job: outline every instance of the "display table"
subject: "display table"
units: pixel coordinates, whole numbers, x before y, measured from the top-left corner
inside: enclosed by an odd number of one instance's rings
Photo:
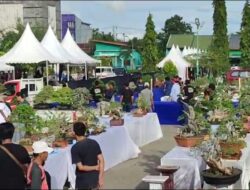
[[[181,123],[178,119],[183,113],[183,108],[182,104],[181,104],[177,102],[167,102],[155,101],[154,104],[154,112],[156,112],[159,118],[160,124],[171,125],[180,125]]]
[[[140,147],[150,143],[159,139],[163,137],[162,129],[161,128],[158,117],[156,113],[147,113],[145,116],[141,117],[135,117],[131,114],[125,114],[124,117],[124,125],[128,130],[130,136],[134,143]]]
[[[105,171],[116,165],[127,160],[138,157],[140,151],[137,145],[131,139],[126,128],[122,126],[119,127],[109,128],[103,133],[99,135],[95,136],[90,136],[89,138],[96,140],[99,144],[103,154],[105,161]],[[73,188],[75,185],[75,168],[72,164],[71,157],[71,147],[66,147],[68,148],[56,150],[56,152],[49,155],[48,159],[45,164],[46,170],[50,173],[52,182],[52,189],[62,189],[67,177]]]
[[[174,188],[177,189],[200,189],[202,184],[201,178],[200,175],[200,171],[205,169],[206,165],[202,158],[200,157],[195,158],[190,154],[190,150],[191,149],[177,146],[174,148],[161,158],[161,165],[174,166],[179,166],[180,168],[174,174]]]

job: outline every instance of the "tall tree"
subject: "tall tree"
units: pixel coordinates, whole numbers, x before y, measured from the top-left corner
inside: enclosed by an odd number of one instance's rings
[[[241,60],[240,65],[243,67],[250,67],[250,31],[250,6],[248,0],[247,0],[244,7],[243,12],[242,20],[241,24],[240,39],[241,58]]]
[[[226,9],[225,0],[213,0],[213,5],[214,9],[213,18],[214,25],[213,26],[213,38],[210,50],[213,57],[213,63],[215,68],[216,66],[216,69],[214,74],[216,75],[221,74],[226,71],[227,71],[230,66],[229,63],[229,45],[227,31],[227,14]]]
[[[164,32],[159,33],[157,37],[159,41],[159,50],[161,54],[161,56],[165,56],[166,49],[166,45],[169,38],[170,34],[189,34],[193,33],[191,24],[187,23],[184,20],[183,22],[183,17],[182,17],[178,15],[175,15],[165,21],[165,25],[163,29],[161,30]]]
[[[149,14],[148,18],[147,16],[146,31],[146,32],[143,38],[143,42],[142,59],[143,59],[142,68],[143,71],[153,71],[157,68],[154,66],[156,66],[158,59],[158,53],[157,49],[156,38],[157,34],[155,30],[155,26],[153,21],[152,18],[152,14]]]

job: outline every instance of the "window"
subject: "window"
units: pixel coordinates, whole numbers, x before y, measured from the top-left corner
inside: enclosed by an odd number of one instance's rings
[[[238,77],[239,75],[239,71],[233,71],[231,74],[232,77]]]

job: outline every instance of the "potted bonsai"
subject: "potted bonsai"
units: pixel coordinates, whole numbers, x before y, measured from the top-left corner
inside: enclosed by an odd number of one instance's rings
[[[58,106],[57,108],[61,110],[68,110],[72,109],[73,97],[73,90],[67,87],[62,87],[62,88],[55,91],[53,93],[51,98],[52,102],[56,102],[60,104]]]
[[[233,184],[237,181],[238,181],[241,175],[242,171],[242,170],[236,168],[228,167],[224,167],[221,160],[221,154],[222,154],[219,143],[219,139],[215,137],[212,137],[209,141],[205,141],[201,143],[198,147],[193,148],[191,151],[192,154],[197,157],[197,155],[201,156],[209,167],[209,169],[203,170],[201,174],[205,182],[208,184],[217,186],[218,185],[229,185]]]
[[[224,124],[223,124],[219,127],[217,135],[219,140],[221,141],[219,143],[221,147],[222,157],[222,158],[227,159],[235,159],[239,160],[241,156],[241,149],[242,149],[247,146],[243,138],[245,137],[245,132],[243,128],[243,125],[240,119],[235,117],[236,118],[233,118]]]
[[[120,126],[124,124],[124,119],[122,117],[121,110],[121,106],[120,104],[116,105],[118,103],[111,103],[110,108],[110,115],[112,118],[110,121],[110,126]],[[115,105],[112,105],[113,104]]]
[[[87,88],[83,87],[84,88],[77,88],[73,90],[72,104],[73,108],[78,109],[80,109],[85,106],[89,104],[89,102],[92,98],[92,97],[89,90]]]
[[[34,108],[37,109],[48,109],[50,108],[51,98],[54,91],[53,87],[48,85],[49,86],[46,86],[35,96],[34,101]]]
[[[186,147],[192,147],[197,145],[203,141],[204,139],[204,135],[201,134],[201,127],[195,114],[193,107],[184,103],[186,105],[187,109],[187,111],[184,111],[184,113],[187,118],[187,123],[184,127],[179,129],[178,132],[178,133],[175,137],[176,142],[179,146]]]
[[[141,117],[147,114],[150,109],[150,105],[149,104],[145,99],[143,96],[139,96],[137,101],[137,105],[138,109],[133,113],[133,116],[137,117]]]

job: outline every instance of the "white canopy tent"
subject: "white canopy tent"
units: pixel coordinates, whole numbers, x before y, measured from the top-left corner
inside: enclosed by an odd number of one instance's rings
[[[168,61],[172,61],[173,63],[176,67],[178,71],[178,76],[181,77],[184,82],[187,78],[187,69],[191,64],[184,59],[176,50],[175,46],[173,45],[168,55],[159,63],[157,65],[158,68],[163,68],[164,64]]]
[[[33,33],[30,27],[29,23],[27,23],[26,27],[21,37],[18,41],[7,53],[0,57],[0,63],[13,64],[25,64],[38,63],[46,61],[47,79],[47,84],[48,82],[48,62],[53,63],[59,63],[65,61],[63,60],[55,57],[48,52],[40,43],[36,38]]]
[[[65,36],[61,43],[64,48],[66,49],[69,54],[77,59],[80,59],[83,64],[84,62],[85,66],[85,77],[87,77],[87,66],[96,66],[97,63],[101,63],[101,61],[99,60],[97,60],[91,57],[82,50],[80,48],[76,43],[72,37],[68,28]]]
[[[81,60],[76,58],[71,55],[63,48],[61,44],[58,40],[51,27],[52,26],[49,26],[47,31],[42,41],[41,42],[42,46],[49,52],[54,56],[59,59],[63,60],[63,61],[59,63],[65,63],[81,64],[82,62]],[[58,62],[56,65],[56,73],[59,74],[59,64]],[[69,75],[69,70],[68,72],[68,77]]]

